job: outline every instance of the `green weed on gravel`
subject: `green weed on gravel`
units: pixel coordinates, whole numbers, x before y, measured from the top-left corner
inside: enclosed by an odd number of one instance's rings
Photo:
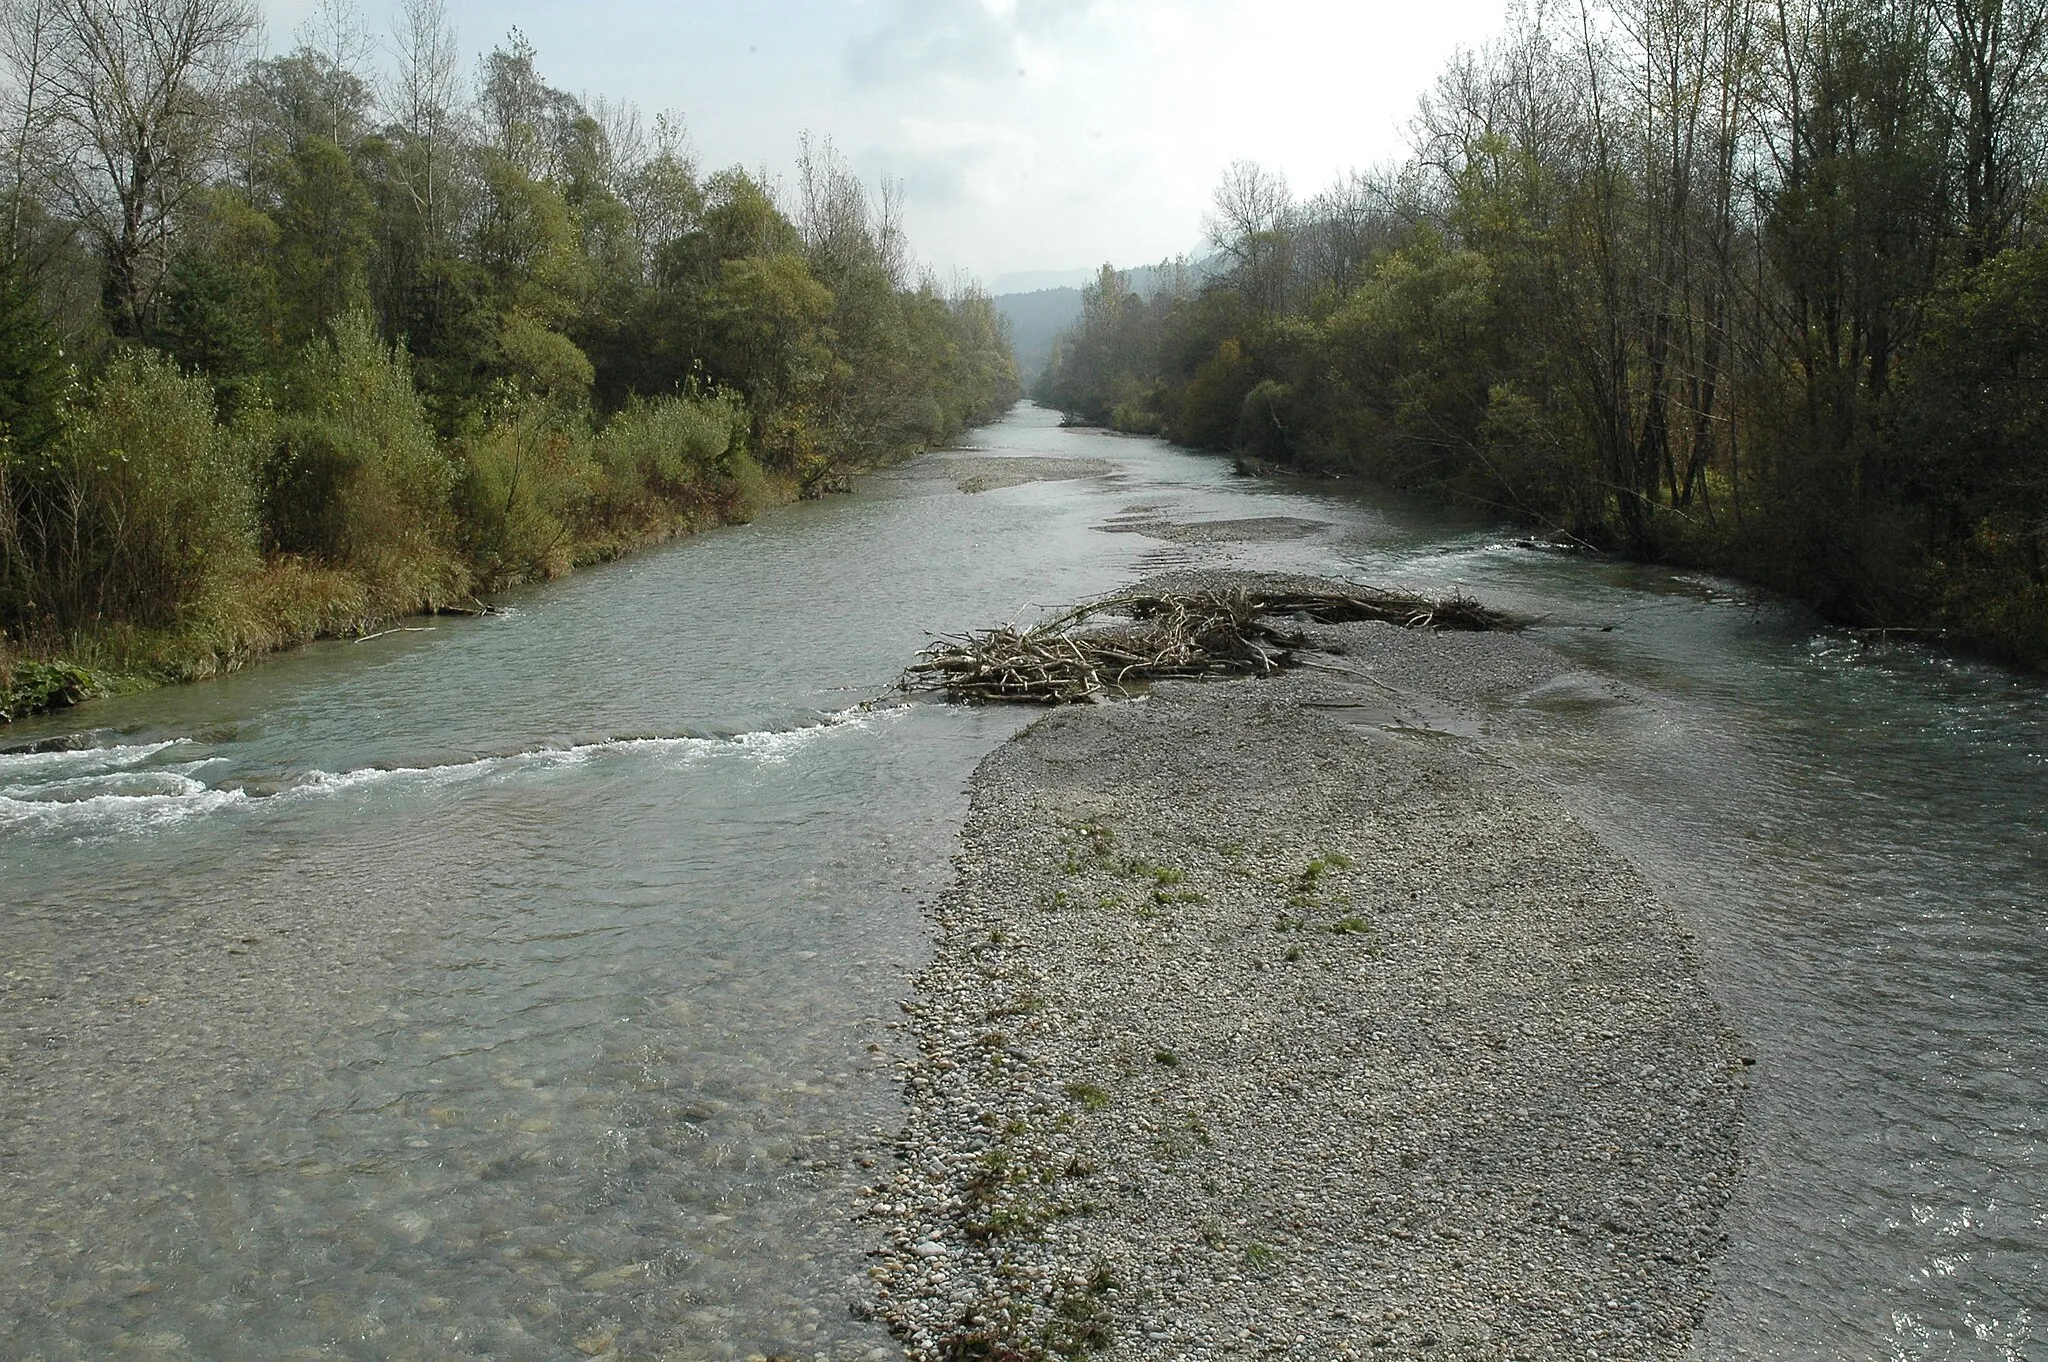
[[[1067,1096],[1087,1111],[1099,1111],[1110,1105],[1111,1095],[1107,1090],[1094,1084],[1083,1082],[1069,1082],[1063,1087]]]

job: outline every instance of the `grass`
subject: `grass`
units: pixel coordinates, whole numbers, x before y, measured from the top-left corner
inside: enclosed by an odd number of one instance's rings
[[[1115,835],[1108,825],[1094,820],[1084,820],[1073,825],[1071,830],[1079,839],[1071,841],[1062,869],[1069,875],[1079,875],[1092,868],[1105,869],[1113,867],[1115,860]]]
[[[471,592],[474,573],[446,549],[430,549],[409,555],[388,555],[375,570],[325,565],[290,555],[273,557],[213,591],[171,628],[146,629],[124,624],[82,630],[66,635],[0,642],[0,725],[66,704],[61,695],[47,696],[38,687],[18,686],[12,677],[38,667],[89,674],[92,685],[70,701],[127,694],[229,674],[271,656],[322,639],[361,637],[404,620],[450,608],[466,613],[481,607]],[[561,566],[609,561],[702,527],[741,518],[739,507],[697,507],[670,507],[661,524],[597,551],[579,540]],[[780,505],[796,500],[797,488],[785,478],[769,477],[760,492],[762,503]]]
[[[1316,891],[1324,877],[1334,871],[1341,871],[1351,867],[1352,861],[1341,853],[1325,852],[1311,859],[1297,877],[1297,884],[1304,893],[1312,893]]]
[[[1079,1081],[1065,1084],[1064,1089],[1066,1095],[1085,1110],[1092,1112],[1103,1110],[1110,1104],[1111,1096],[1107,1090],[1097,1085]]]
[[[1047,1342],[1060,1355],[1074,1357],[1107,1351],[1115,1342],[1110,1328],[1111,1314],[1104,1298],[1120,1286],[1107,1266],[1098,1265],[1081,1290],[1068,1292],[1055,1307],[1055,1321]]]
[[[1032,1016],[1044,1011],[1047,1005],[1043,997],[1032,992],[1019,995],[1009,1003],[989,1010],[986,1014],[986,1019],[992,1021],[1009,1017]]]
[[[966,1226],[970,1236],[981,1241],[1034,1235],[1053,1221],[1089,1211],[1092,1204],[1065,1196],[1060,1190],[1062,1180],[1085,1176],[1094,1170],[1071,1160],[1064,1166],[1051,1164],[1039,1151],[1012,1145],[1030,1135],[1030,1124],[1018,1118],[1003,1125],[1000,1141],[981,1152],[963,1183]]]

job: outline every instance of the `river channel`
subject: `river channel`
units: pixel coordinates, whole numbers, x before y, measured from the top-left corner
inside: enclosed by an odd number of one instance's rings
[[[1663,892],[1698,935],[1710,983],[1753,1056],[1747,1163],[1699,1352],[1708,1359],[2048,1357],[2048,685],[1991,666],[1859,639],[1725,581],[1529,549],[1509,530],[1332,485],[1235,479],[1226,463],[1147,440],[1067,429],[1024,406],[970,443],[867,478],[857,490],[510,596],[502,614],[317,646],[221,681],[107,702],[0,732],[0,1351],[6,1358],[857,1358],[899,1355],[855,1311],[866,1261],[850,1201],[899,1121],[897,1005],[929,948],[923,906],[945,882],[972,767],[1030,716],[931,704],[874,703],[931,632],[1005,622],[1180,565],[1304,569],[1435,590],[1454,585],[1522,614],[1581,671],[1480,714],[1482,741],[1525,779],[1550,784]],[[1009,467],[1068,476],[1017,482],[989,458],[1101,461]]]

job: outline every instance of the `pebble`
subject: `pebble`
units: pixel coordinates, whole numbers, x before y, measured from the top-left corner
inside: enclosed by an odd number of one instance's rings
[[[1340,671],[1301,671],[1266,680],[1161,686],[1142,702],[1053,711],[978,769],[955,884],[932,909],[941,945],[903,1011],[918,1053],[903,1071],[910,1116],[863,1197],[875,1225],[870,1307],[914,1360],[1092,1351],[1120,1358],[1288,1357],[1681,1359],[1688,1356],[1738,1163],[1744,1070],[1738,1045],[1702,984],[1686,931],[1639,877],[1546,793],[1487,753],[1477,702],[1564,675],[1567,662],[1525,638],[1306,625]]]

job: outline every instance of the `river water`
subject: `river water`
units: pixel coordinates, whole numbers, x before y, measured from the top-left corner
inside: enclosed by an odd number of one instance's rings
[[[1327,571],[1432,590],[1455,584],[1526,615],[1581,671],[1488,708],[1484,742],[1529,779],[1548,783],[1639,867],[1698,932],[1711,983],[1754,1056],[1749,1158],[1700,1351],[1707,1359],[2048,1357],[2048,686],[1992,667],[1859,640],[1721,581],[1528,550],[1503,529],[1329,486],[1233,479],[1224,463],[1145,440],[1067,430],[1028,406],[973,440],[990,454],[1103,460],[1104,474],[963,492],[969,467],[932,455],[836,496],[511,597],[503,615],[318,646],[218,682],[92,705],[5,732],[0,786],[0,1356],[16,1359],[891,1356],[887,1338],[852,1312],[865,1262],[849,1199],[902,1111],[890,1076],[897,1008],[928,948],[922,904],[944,883],[972,766],[1029,716],[926,704],[871,704],[930,632],[1016,619],[1164,568],[1205,564]]]

